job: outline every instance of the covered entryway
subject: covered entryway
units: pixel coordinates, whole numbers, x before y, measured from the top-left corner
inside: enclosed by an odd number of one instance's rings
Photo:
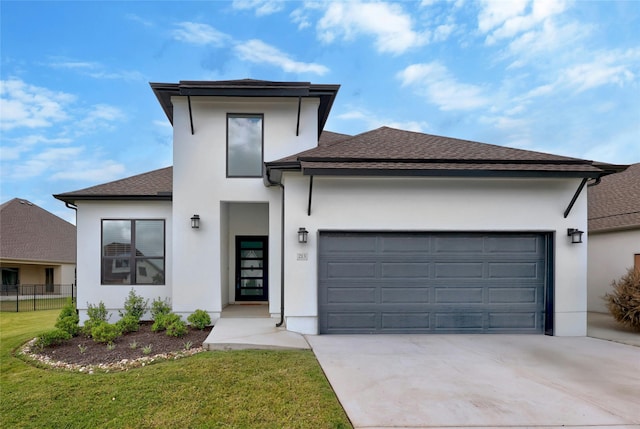
[[[545,312],[545,304],[550,306],[551,287],[550,282],[550,235],[541,233],[460,233],[400,232],[321,232],[319,248],[319,330],[321,334],[384,333],[525,333],[540,334],[545,331]]]
[[[268,301],[268,237],[264,236],[236,236],[236,274],[235,301]]]

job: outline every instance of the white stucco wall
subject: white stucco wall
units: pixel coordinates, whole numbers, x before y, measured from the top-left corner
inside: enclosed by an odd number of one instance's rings
[[[563,213],[580,183],[580,179],[513,179],[379,178],[330,178],[318,176],[314,178],[311,216],[307,216],[309,177],[303,177],[298,173],[285,173],[286,198],[287,202],[285,232],[285,314],[288,329],[309,334],[317,334],[317,251],[319,230],[464,231],[529,231],[554,232],[555,280],[555,319],[554,334],[561,336],[586,336],[586,317],[587,303],[586,270],[587,244],[570,244],[566,228],[586,229],[586,196],[583,192],[566,220]],[[306,245],[298,244],[295,233],[300,226],[309,230],[309,241]],[[307,261],[298,261],[298,253],[307,253]]]
[[[602,296],[611,291],[611,283],[626,274],[627,270],[634,266],[634,254],[640,254],[640,229],[599,233],[590,233],[588,239],[588,311],[608,313]]]
[[[105,306],[112,314],[110,322],[118,321],[118,310],[123,308],[124,302],[132,287],[138,295],[151,300],[159,297],[171,299],[172,281],[172,219],[171,202],[128,202],[107,201],[103,202],[95,201],[87,202],[79,201],[78,206],[76,223],[79,233],[77,237],[77,254],[78,308],[82,324],[87,319],[86,314],[87,304],[97,305],[100,301],[104,302]],[[101,219],[165,219],[165,285],[101,285]]]
[[[233,300],[228,283],[234,241],[229,238],[232,229],[237,235],[256,229],[243,220],[238,221],[233,203],[259,203],[268,210],[268,218],[263,211],[260,217],[264,222],[258,229],[262,233],[266,224],[269,237],[269,307],[272,314],[279,313],[280,301],[280,272],[279,264],[281,220],[280,200],[281,192],[278,187],[265,188],[262,178],[226,178],[226,141],[227,113],[264,113],[264,161],[275,160],[314,147],[317,143],[317,118],[318,100],[303,99],[300,117],[300,131],[297,137],[298,98],[270,98],[260,99],[192,97],[192,105],[194,132],[192,136],[186,97],[174,97],[174,145],[173,190],[174,246],[176,250],[173,271],[174,292],[173,297],[174,311],[185,314],[193,310],[194,304],[209,312],[215,321],[224,306]],[[194,214],[200,214],[200,230],[191,230],[189,218]]]

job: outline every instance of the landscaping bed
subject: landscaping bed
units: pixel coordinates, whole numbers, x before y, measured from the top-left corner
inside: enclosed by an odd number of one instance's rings
[[[130,362],[141,359],[154,357],[158,355],[173,355],[186,354],[190,355],[201,350],[202,344],[209,334],[212,328],[210,327],[200,330],[190,327],[185,335],[181,337],[170,336],[162,332],[152,332],[151,327],[151,322],[142,322],[138,331],[127,333],[114,340],[111,346],[93,341],[92,339],[82,334],[65,341],[61,344],[45,347],[40,350],[33,350],[28,354],[40,361],[58,362],[66,364],[81,366],[93,366],[118,364],[124,361]]]

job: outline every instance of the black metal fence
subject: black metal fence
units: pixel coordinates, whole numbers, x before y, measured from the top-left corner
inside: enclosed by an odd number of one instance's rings
[[[74,284],[21,284],[19,285],[2,285],[0,292],[0,311],[5,312],[18,312],[57,309],[62,308],[70,299],[75,301],[77,294],[77,286]]]

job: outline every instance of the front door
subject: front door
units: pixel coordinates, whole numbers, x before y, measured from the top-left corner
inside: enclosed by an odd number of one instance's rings
[[[264,236],[236,236],[236,272],[235,301],[268,301],[268,237]]]

